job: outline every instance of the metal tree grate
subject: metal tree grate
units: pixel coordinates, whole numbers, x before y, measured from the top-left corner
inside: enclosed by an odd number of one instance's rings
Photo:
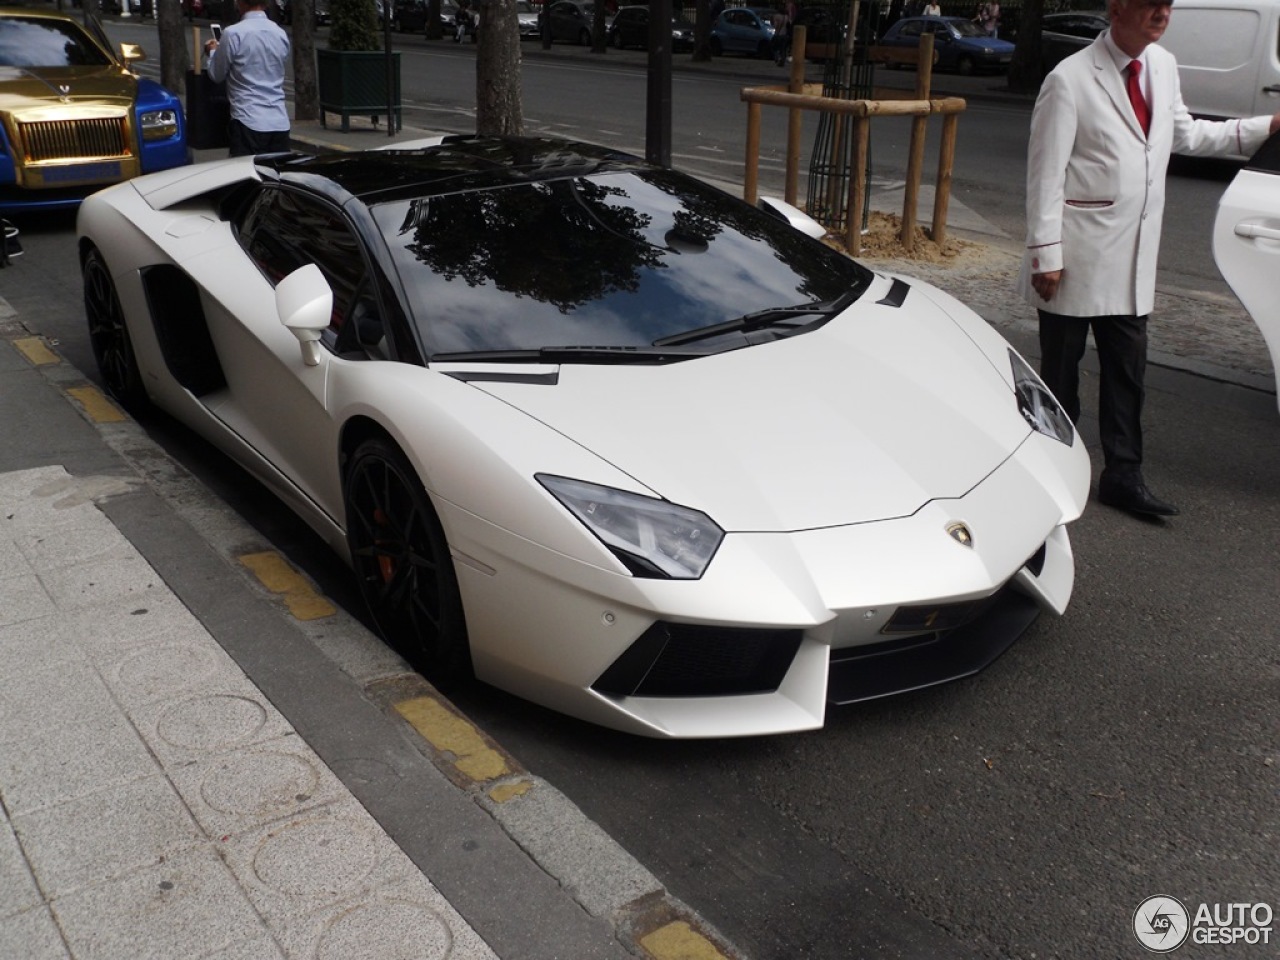
[[[806,201],[808,213],[833,232],[845,233],[848,213],[848,195],[855,142],[851,118],[820,112],[808,173]],[[851,53],[845,51],[825,63],[823,78],[823,96],[842,99],[870,99],[874,89],[874,64],[868,60],[867,38],[878,34],[880,12],[867,4],[862,6],[857,29],[857,43]],[[849,23],[850,4],[832,5],[831,11],[839,23]],[[870,176],[870,149],[867,160],[867,184],[862,227],[866,228],[869,214]]]

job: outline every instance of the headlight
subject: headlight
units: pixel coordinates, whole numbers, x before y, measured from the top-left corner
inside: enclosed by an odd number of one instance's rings
[[[1075,431],[1069,418],[1049,389],[1042,382],[1032,369],[1012,348],[1009,353],[1019,411],[1029,424],[1036,430],[1069,446],[1073,446]]]
[[[665,501],[571,479],[539,474],[536,478],[550,493],[582,522],[637,576],[676,579],[697,579],[703,574],[724,536],[724,531],[703,513]]]
[[[176,109],[162,109],[141,113],[140,118],[140,123],[143,139],[148,140],[155,140],[171,138],[178,134],[178,122]]]

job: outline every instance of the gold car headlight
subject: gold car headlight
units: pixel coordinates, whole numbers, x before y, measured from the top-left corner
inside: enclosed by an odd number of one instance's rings
[[[144,112],[140,115],[140,122],[143,140],[159,140],[175,137],[178,133],[178,122],[177,111],[170,108]]]

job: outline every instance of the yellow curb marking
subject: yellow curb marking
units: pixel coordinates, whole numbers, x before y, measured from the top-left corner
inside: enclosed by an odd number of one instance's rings
[[[707,939],[695,931],[685,921],[674,921],[641,938],[640,944],[655,960],[725,960],[724,955]]]
[[[471,723],[451,712],[432,697],[419,697],[394,704],[397,712],[421,735],[438,750],[455,755],[454,763],[458,770],[474,781],[492,781],[511,773],[503,755],[490,747]]]
[[[110,399],[97,388],[92,386],[68,388],[66,392],[81,405],[89,419],[96,423],[114,423],[127,421],[127,417]]]
[[[294,618],[303,621],[315,620],[334,615],[337,611],[334,605],[316,592],[305,578],[287,563],[282,556],[272,550],[239,556],[239,561],[250,570],[264,587],[274,593],[280,595]]]
[[[522,780],[512,783],[497,785],[489,791],[490,798],[500,804],[524,795],[533,788],[533,782],[526,780]]]
[[[46,345],[44,341],[39,338],[24,338],[13,341],[13,346],[21,352],[31,364],[39,366],[61,362],[61,358]]]

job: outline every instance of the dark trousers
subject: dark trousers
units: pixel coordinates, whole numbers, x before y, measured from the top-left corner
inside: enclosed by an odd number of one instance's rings
[[[250,129],[237,119],[231,119],[229,126],[229,155],[233,157],[284,152],[290,151],[290,130],[261,132]]]
[[[1121,315],[1090,317],[1069,317],[1040,310],[1041,377],[1074,422],[1078,422],[1080,414],[1079,385],[1079,364],[1085,350],[1088,333],[1092,330],[1100,365],[1099,425],[1104,459],[1104,475],[1120,480],[1140,477],[1143,456],[1141,418],[1145,394],[1144,382],[1147,353],[1147,317]]]

